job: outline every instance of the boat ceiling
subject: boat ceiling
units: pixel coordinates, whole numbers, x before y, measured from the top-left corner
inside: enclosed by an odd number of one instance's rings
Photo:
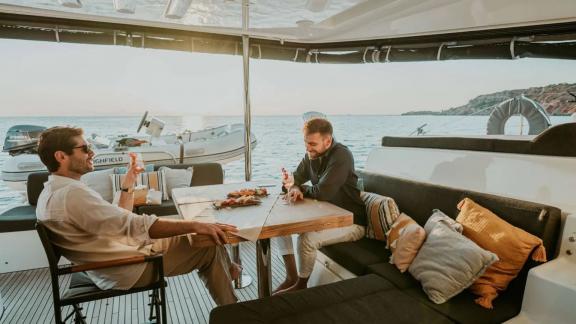
[[[312,49],[355,50],[361,47],[374,46],[378,47],[401,44],[433,43],[436,48],[442,43],[450,44],[463,39],[483,40],[489,38],[497,40],[547,35],[570,34],[559,39],[563,41],[576,39],[576,6],[572,0],[349,0],[249,0],[249,35],[255,44],[279,44],[282,48],[303,49],[309,56]],[[12,32],[0,33],[0,37],[8,38],[31,39],[36,37],[22,31],[27,28],[52,29],[57,34],[61,31],[88,27],[114,30],[114,45],[119,42],[117,36],[127,38],[128,45],[133,45],[132,35],[140,34],[155,35],[155,40],[178,35],[184,35],[223,40],[238,41],[242,34],[242,0],[0,0],[0,24],[12,28]],[[298,53],[290,52],[295,61],[299,61]],[[143,42],[135,41],[139,46],[146,47]],[[62,41],[59,35],[55,35],[55,41]],[[366,50],[362,56],[366,62]],[[386,55],[389,60],[391,52]]]

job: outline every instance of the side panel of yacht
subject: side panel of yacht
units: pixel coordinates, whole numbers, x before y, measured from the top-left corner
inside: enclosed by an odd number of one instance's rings
[[[573,189],[576,182],[576,158],[455,150],[395,147],[380,147],[370,152],[365,171],[436,184],[482,192],[541,203],[559,207],[563,213],[563,224],[558,251],[548,251],[559,256],[556,259],[530,270],[523,301],[521,314],[506,323],[572,323],[576,317],[576,309],[571,305],[576,298],[576,281],[574,277],[576,270],[576,202]]]
[[[0,273],[2,273],[39,268],[48,266],[48,262],[37,233],[34,231],[23,231],[19,232],[0,233]]]
[[[558,207],[565,213],[576,213],[576,202],[573,189],[576,182],[576,158],[471,151],[396,147],[380,147],[371,152],[366,165],[366,171],[442,185],[488,193],[547,204]]]

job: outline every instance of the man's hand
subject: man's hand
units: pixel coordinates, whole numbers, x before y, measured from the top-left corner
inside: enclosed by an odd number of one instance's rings
[[[127,189],[128,188],[133,188],[136,182],[137,176],[144,171],[143,167],[137,164],[137,157],[136,153],[130,151],[129,155],[130,159],[130,163],[129,163],[127,172],[125,176],[121,185],[121,188]]]
[[[194,232],[197,234],[210,235],[215,242],[219,245],[227,243],[227,233],[238,233],[236,226],[225,224],[215,223],[217,224],[203,223],[199,223],[199,222],[195,224],[195,228]]]
[[[303,200],[304,197],[302,192],[298,186],[292,186],[288,192],[287,194],[287,198],[289,202],[295,202],[301,200]]]

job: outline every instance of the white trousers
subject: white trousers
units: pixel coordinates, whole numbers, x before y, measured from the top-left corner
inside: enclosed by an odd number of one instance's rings
[[[356,241],[365,236],[365,226],[353,225],[352,226],[304,233],[299,235],[298,240],[298,259],[299,277],[303,278],[307,278],[311,275],[316,257],[317,250],[324,246],[344,242]],[[285,236],[276,238],[281,255],[285,255],[294,254],[293,244],[291,236]]]

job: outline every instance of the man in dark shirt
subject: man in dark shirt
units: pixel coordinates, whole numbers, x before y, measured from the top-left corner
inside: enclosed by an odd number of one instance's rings
[[[334,140],[332,126],[328,120],[321,118],[314,118],[306,122],[303,129],[305,145],[307,154],[302,160],[293,175],[293,185],[288,182],[289,188],[286,197],[290,202],[297,202],[305,197],[329,202],[354,213],[354,225],[346,227],[306,233],[301,234],[298,238],[299,274],[297,274],[291,236],[280,238],[278,242],[286,267],[286,280],[276,289],[276,293],[282,293],[306,288],[308,280],[313,270],[317,250],[323,246],[350,241],[356,241],[365,235],[366,216],[364,204],[360,197],[360,193],[356,186],[358,178],[355,172],[353,155],[347,147]],[[304,184],[310,181],[310,185]]]

